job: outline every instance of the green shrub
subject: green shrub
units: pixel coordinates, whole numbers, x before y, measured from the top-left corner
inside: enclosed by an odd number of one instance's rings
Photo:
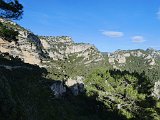
[[[0,37],[9,42],[15,41],[16,43],[18,41],[17,37],[19,33],[17,32],[19,31],[16,31],[3,25],[4,24],[0,23]]]

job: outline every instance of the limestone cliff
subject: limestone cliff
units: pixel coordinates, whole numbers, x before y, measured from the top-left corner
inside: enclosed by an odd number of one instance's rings
[[[47,52],[49,56],[52,60],[63,60],[67,59],[72,56],[74,56],[73,60],[74,59],[75,60],[79,58],[81,58],[83,59],[79,62],[84,62],[85,65],[92,63],[95,63],[103,61],[103,57],[102,55],[93,45],[81,43],[74,43],[71,37],[66,36],[56,37],[40,36],[40,40],[45,51],[47,51]]]
[[[5,40],[1,38],[0,39],[0,51],[2,52],[6,52],[15,57],[19,57],[20,58],[25,62],[27,63],[40,65],[41,64],[42,54],[43,54],[41,41],[40,41],[38,37],[31,32],[21,27],[15,23],[11,21],[3,19],[0,19],[0,23],[1,22],[5,25],[10,27],[14,29],[14,30],[19,32],[19,35],[17,37],[18,41],[16,44],[13,40],[13,42],[8,42]]]
[[[66,87],[70,88],[73,95],[77,95],[82,92],[83,92],[83,84],[82,77],[84,80],[84,75],[91,69],[95,66],[101,64],[103,64],[104,59],[102,54],[98,51],[96,47],[93,45],[82,43],[75,43],[72,39],[71,37],[65,36],[40,36],[34,35],[31,31],[27,30],[15,23],[11,21],[4,19],[0,18],[0,22],[4,25],[16,31],[18,31],[19,35],[17,37],[18,41],[16,43],[15,41],[9,42],[7,40],[0,38],[0,52],[3,53],[10,53],[8,54],[14,57],[12,58],[20,58],[24,63],[35,64],[41,67],[45,67],[48,72],[48,78],[54,80],[52,86],[50,87],[52,91],[53,91],[55,96],[60,96],[64,93],[66,92]],[[1,63],[1,66],[4,66],[3,63]],[[67,81],[63,84],[61,84],[65,81]],[[8,70],[8,66],[5,66],[7,68]],[[13,67],[17,67],[19,66],[15,66]],[[54,81],[59,80],[56,82]]]
[[[120,69],[123,65],[124,67],[126,66],[130,63],[136,63],[136,60],[143,63],[140,65],[145,64],[151,67],[158,66],[159,66],[160,51],[152,49],[142,50],[143,49],[138,49],[136,50],[119,50],[112,53],[105,53],[105,56],[107,56],[108,62],[111,65],[115,68],[116,68]]]
[[[103,57],[101,53],[92,45],[88,44],[76,43],[75,44],[71,38],[72,37],[63,36],[59,36],[55,37],[51,36],[37,36],[28,30],[27,30],[15,23],[11,21],[4,19],[0,18],[0,22],[1,22],[5,25],[10,27],[19,32],[18,38],[17,36],[18,41],[17,43],[13,42],[8,42],[0,37],[0,51],[2,52],[6,52],[15,57],[18,57],[22,59],[25,63],[36,64],[40,66],[42,66],[49,67],[44,63],[48,63],[52,61],[64,60],[74,55],[74,59],[83,58],[78,62],[88,65],[93,63],[94,64],[103,61]]]

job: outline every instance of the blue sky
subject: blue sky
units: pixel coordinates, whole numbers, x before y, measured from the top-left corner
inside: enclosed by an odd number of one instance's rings
[[[105,51],[109,52],[114,51],[118,49],[140,49],[138,48],[145,49],[151,47],[156,49],[160,49],[160,0],[45,0],[47,1],[41,0],[34,0],[30,1],[26,0],[18,0],[23,4],[24,8],[24,12],[23,19],[17,22],[24,27],[39,35],[60,36],[71,36],[75,42],[81,42],[94,44],[100,51]]]

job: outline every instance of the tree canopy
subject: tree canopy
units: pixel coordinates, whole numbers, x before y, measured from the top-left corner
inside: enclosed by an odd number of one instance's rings
[[[144,74],[139,74],[135,72],[131,73],[127,71],[113,70],[107,70],[100,68],[99,68],[92,71],[85,81],[86,91],[86,92],[88,96],[93,97],[97,100],[103,103],[107,109],[114,112],[118,112],[121,115],[126,117],[126,119],[139,119],[148,120],[150,119],[159,120],[160,115],[159,110],[159,101],[158,101],[152,96],[151,95],[151,91],[152,87],[150,82],[152,81],[148,80]]]
[[[22,4],[19,3],[18,0],[0,0],[0,16],[1,18],[5,18],[9,19],[18,20],[22,18],[23,11],[23,7]],[[0,37],[7,41],[11,42],[12,41],[17,41],[18,31],[14,30],[11,26],[8,26],[4,25],[1,21],[0,23]]]
[[[20,19],[21,19],[23,12],[23,8],[22,4],[20,4],[18,0],[0,0],[0,17],[4,18],[13,19],[17,19],[15,20]]]

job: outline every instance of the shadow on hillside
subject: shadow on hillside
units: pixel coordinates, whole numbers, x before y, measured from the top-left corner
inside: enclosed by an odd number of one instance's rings
[[[118,120],[125,119],[124,117],[119,115],[117,111],[112,112],[107,109],[103,103],[99,102],[93,97],[89,97],[84,94],[77,96],[73,96],[69,94],[60,99],[55,99],[55,98],[50,88],[51,85],[54,80],[46,79],[45,77],[47,74],[47,70],[43,68],[36,66],[24,63],[18,59],[13,58],[6,54],[4,55],[0,55],[0,112],[0,120]],[[5,67],[7,66],[13,66],[11,67]],[[20,67],[14,67],[18,65]]]

